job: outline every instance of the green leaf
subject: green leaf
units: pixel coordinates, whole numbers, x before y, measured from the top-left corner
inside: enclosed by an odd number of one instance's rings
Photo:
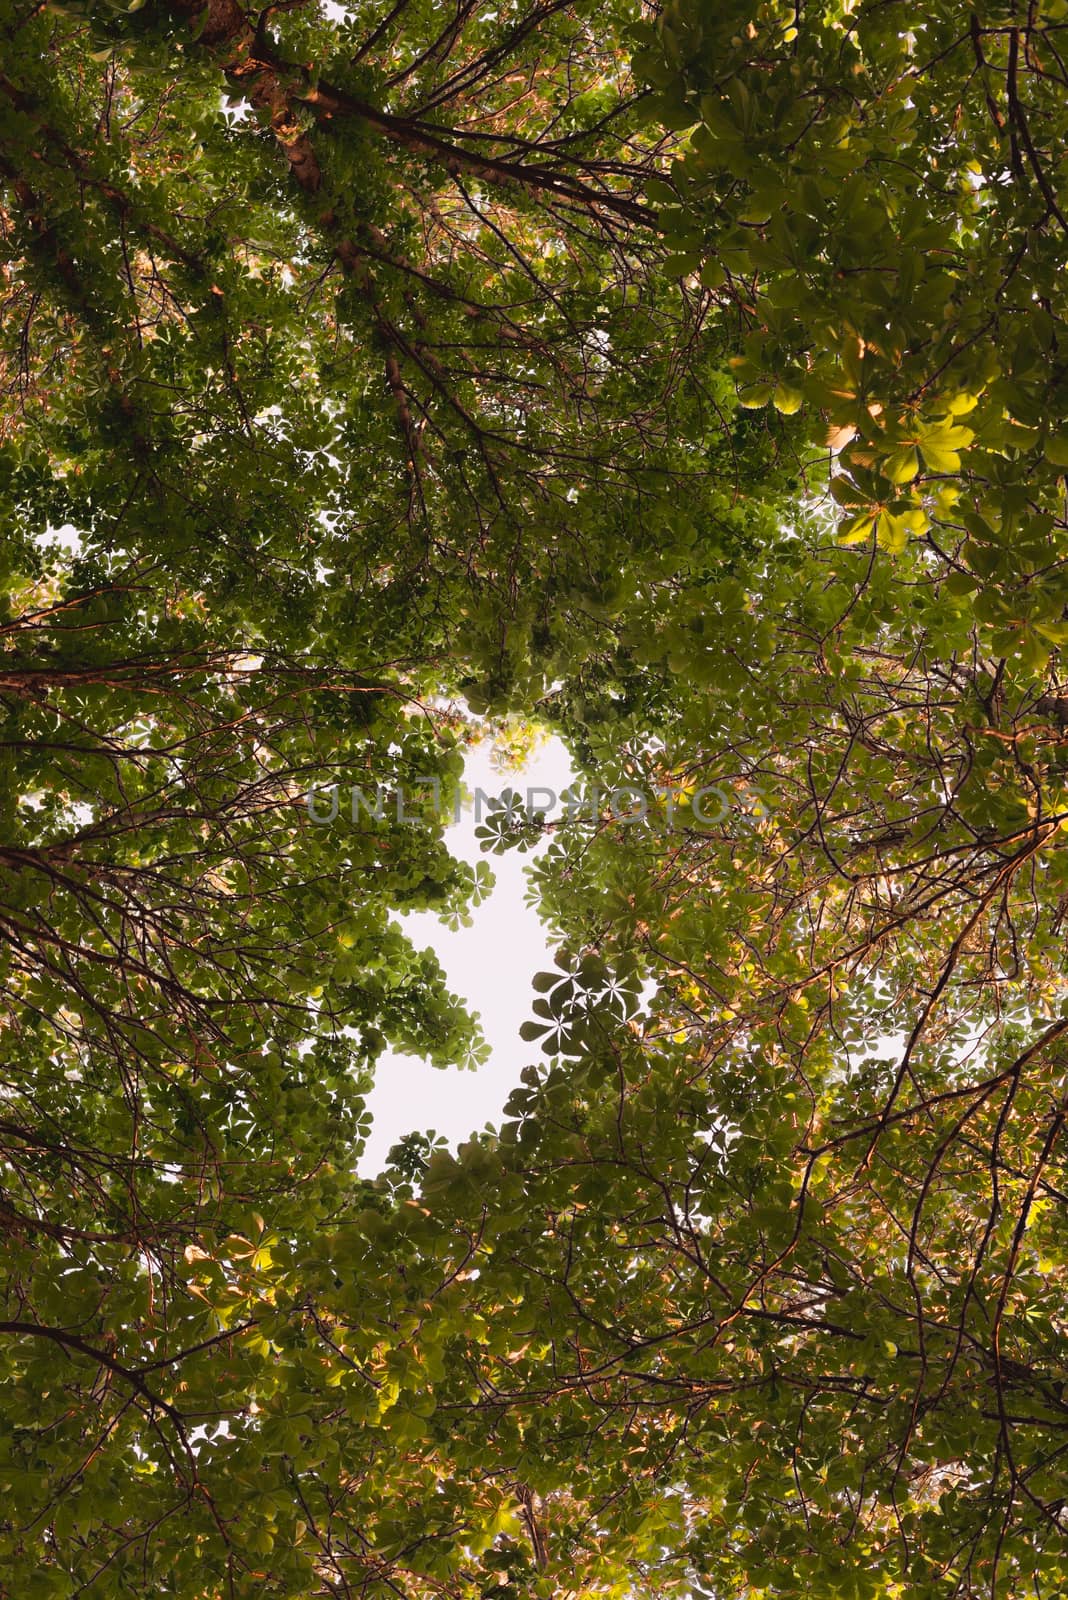
[[[1047,438],[1044,448],[1046,458],[1055,466],[1068,468],[1068,430],[1053,434]]]
[[[738,391],[738,404],[746,409],[759,409],[766,405],[776,392],[776,385],[766,382],[762,382],[742,386]]]
[[[919,461],[916,449],[912,446],[906,446],[890,455],[883,461],[881,470],[886,478],[894,484],[905,484],[911,482],[916,476],[919,470]]]
[[[788,385],[781,382],[775,386],[772,398],[776,410],[785,415],[793,415],[800,409],[803,402],[803,395],[800,389]]]

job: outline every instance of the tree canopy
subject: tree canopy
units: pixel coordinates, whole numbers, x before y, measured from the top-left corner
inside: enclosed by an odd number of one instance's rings
[[[984,7],[553,0],[240,5],[240,0],[9,0],[0,13],[0,481],[5,529],[0,551],[0,1596],[313,1600],[740,1597],[1054,1597],[1065,1591],[1066,1078],[1066,628],[1068,6]],[[635,817],[595,802],[567,819],[496,815],[488,849],[544,844],[530,886],[559,950],[516,1024],[533,1057],[498,1124],[449,1152],[413,1129],[375,1181],[357,1175],[375,1066],[390,1045],[456,1069],[486,1058],[477,1021],[395,919],[413,908],[464,921],[491,881],[451,856],[444,821],[471,741],[517,717],[563,737],[582,783],[643,797]],[[424,795],[418,819],[346,800],[358,788]],[[344,803],[332,821],[314,808],[334,784]]]

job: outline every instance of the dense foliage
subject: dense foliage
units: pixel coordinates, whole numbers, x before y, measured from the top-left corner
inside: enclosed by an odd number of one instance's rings
[[[0,1594],[7,1596],[343,1597],[1060,1595],[1065,1585],[1066,981],[1068,692],[1058,666],[1067,626],[1066,8],[744,3],[363,5],[182,0],[7,2],[0,14],[0,496],[0,1081]],[[535,1056],[499,1128],[448,1153],[413,1132],[374,1183],[356,1176],[374,1067],[388,1043],[454,1068],[485,1058],[477,1027],[394,917],[416,907],[462,922],[488,881],[450,856],[440,812],[411,820],[363,807],[317,823],[306,800],[334,785],[455,794],[476,722],[520,716],[560,732],[584,780],[656,797],[631,821],[604,805],[549,824],[531,884],[560,948],[519,1025]],[[498,816],[487,845],[527,847],[543,823]]]

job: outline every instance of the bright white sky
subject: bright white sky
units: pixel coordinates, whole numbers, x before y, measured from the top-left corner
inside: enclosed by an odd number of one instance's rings
[[[435,1130],[454,1145],[490,1121],[496,1121],[525,1064],[537,1057],[537,1049],[519,1039],[519,1027],[530,1016],[532,974],[551,965],[551,954],[537,911],[525,904],[526,869],[536,852],[483,855],[475,839],[473,810],[465,810],[459,823],[450,826],[445,837],[453,853],[468,862],[488,861],[497,882],[491,895],[472,912],[473,926],[452,933],[432,913],[415,913],[398,919],[418,948],[432,947],[446,972],[450,987],[479,1015],[492,1055],[478,1071],[433,1068],[417,1058],[389,1052],[380,1059],[368,1105],[374,1128],[358,1165],[361,1174],[371,1177],[380,1170],[391,1146],[407,1132]],[[553,737],[536,750],[521,773],[502,775],[492,768],[490,745],[476,746],[468,755],[464,773],[467,788],[495,796],[510,787],[526,798],[526,790],[542,784],[560,796],[574,777],[564,745]]]

